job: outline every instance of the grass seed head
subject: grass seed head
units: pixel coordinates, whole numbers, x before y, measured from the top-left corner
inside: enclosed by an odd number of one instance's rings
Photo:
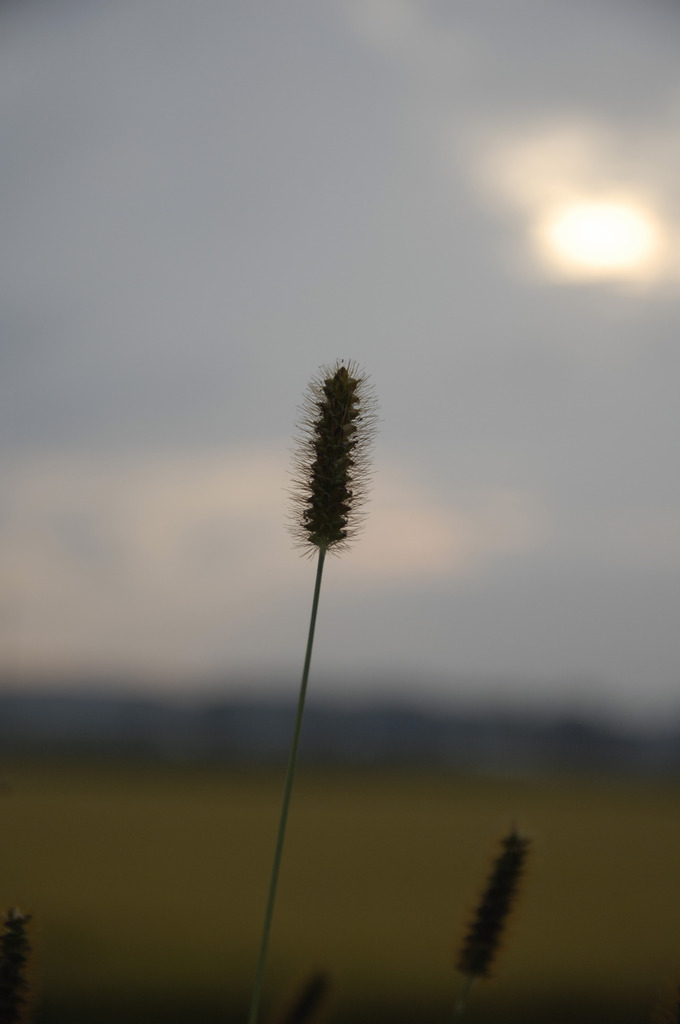
[[[507,919],[516,898],[520,879],[522,875],[529,846],[529,838],[521,835],[513,828],[502,842],[502,851],[493,864],[483,894],[464,940],[458,961],[458,968],[464,975],[474,978],[489,977]]]
[[[367,377],[354,362],[338,362],[322,368],[311,382],[303,404],[294,458],[292,532],[302,547],[312,554],[315,549],[336,552],[345,549],[361,525],[363,506],[366,500],[370,474],[370,457],[375,429],[375,402]]]
[[[277,1018],[277,1024],[316,1024],[323,1019],[328,1004],[331,985],[330,977],[326,972],[316,971],[307,977],[303,981],[295,990],[284,1012]]]
[[[27,976],[30,953],[30,946],[26,928],[31,918],[14,907],[4,915],[0,916],[0,923],[2,927],[0,934],[0,1024],[17,1024],[23,1019],[27,1004],[28,983]]]
[[[676,983],[667,987],[652,1016],[652,1024],[680,1024],[680,985]]]

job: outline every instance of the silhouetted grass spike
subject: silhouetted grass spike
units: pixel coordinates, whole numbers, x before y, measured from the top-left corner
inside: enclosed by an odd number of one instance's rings
[[[323,368],[310,384],[303,406],[294,464],[292,531],[297,540],[311,553],[315,550],[338,551],[344,549],[359,527],[369,479],[369,462],[375,424],[375,403],[366,375],[351,361],[345,365],[342,361]]]
[[[488,977],[498,950],[506,921],[516,896],[520,879],[523,872],[529,845],[529,837],[522,836],[514,828],[502,842],[502,851],[493,864],[486,887],[464,941],[458,961],[458,969],[465,975],[471,978]]]
[[[27,969],[30,950],[26,927],[31,917],[23,914],[17,909],[12,907],[2,919],[2,931],[0,935],[0,1024],[14,1024],[21,1020],[26,1006],[26,997],[28,988]]]
[[[247,1024],[258,1024],[262,986],[296,766],[311,660],[324,564],[327,552],[342,550],[356,531],[360,518],[360,509],[367,491],[370,452],[375,421],[374,401],[365,376],[354,362],[341,361],[322,369],[312,382],[303,405],[302,434],[297,440],[293,497],[294,515],[292,526],[294,535],[310,554],[317,553],[317,565],[309,626],[295,720],[287,768],[263,925]]]
[[[680,985],[674,984],[667,989],[667,990],[657,1006],[652,1018],[653,1024],[680,1024]]]
[[[305,979],[295,992],[287,1008],[278,1020],[278,1024],[313,1024],[320,1020],[327,1002],[330,989],[330,977],[324,972],[316,971]]]

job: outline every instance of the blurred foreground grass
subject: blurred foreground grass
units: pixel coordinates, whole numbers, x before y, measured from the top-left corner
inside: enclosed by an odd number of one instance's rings
[[[265,1010],[272,1008],[308,970],[329,970],[336,990],[331,1020],[447,1020],[457,981],[451,966],[500,833],[512,822],[535,837],[525,885],[494,980],[474,993],[467,1020],[574,1020],[644,1020],[665,984],[680,981],[680,783],[598,778],[472,778],[433,772],[301,771],[294,796],[266,983]],[[3,833],[0,861],[0,907],[16,904],[35,916],[39,1020],[214,1020],[245,1015],[260,928],[282,784],[282,772],[141,763],[67,762],[5,762],[0,768]]]

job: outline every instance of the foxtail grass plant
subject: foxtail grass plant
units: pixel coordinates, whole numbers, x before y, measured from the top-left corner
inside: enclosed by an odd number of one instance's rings
[[[530,844],[529,838],[521,834],[513,827],[502,841],[500,853],[493,863],[483,892],[465,936],[458,958],[457,967],[463,977],[463,984],[454,1011],[454,1021],[458,1019],[464,1010],[471,988],[476,981],[490,976],[499,948],[508,917],[516,900]]]
[[[668,987],[662,998],[656,1007],[652,1019],[652,1024],[680,1024],[680,986],[676,982],[672,986]]]
[[[0,918],[2,929],[0,933],[0,1024],[16,1024],[24,1018],[27,1004],[28,983],[27,974],[31,949],[26,928],[30,920],[30,916],[24,914],[16,908],[12,908]]]
[[[315,971],[304,979],[293,992],[292,996],[281,1015],[274,1018],[277,1024],[318,1024],[323,1019],[328,1002],[331,985],[330,979],[327,973],[320,971]]]
[[[294,457],[291,528],[294,537],[305,553],[317,559],[311,614],[296,714],[286,775],[258,959],[253,987],[248,1023],[257,1024],[264,973],[297,759],[323,571],[326,555],[339,553],[346,549],[360,526],[369,482],[370,458],[376,422],[374,398],[367,377],[355,362],[339,362],[322,368],[310,384],[303,403]]]

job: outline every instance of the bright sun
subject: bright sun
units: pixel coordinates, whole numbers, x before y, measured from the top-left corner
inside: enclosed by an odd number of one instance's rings
[[[538,239],[544,254],[558,270],[571,276],[584,277],[636,278],[644,276],[651,270],[659,250],[659,232],[651,216],[642,207],[626,202],[603,202],[573,201],[555,210],[543,222],[539,229]]]

